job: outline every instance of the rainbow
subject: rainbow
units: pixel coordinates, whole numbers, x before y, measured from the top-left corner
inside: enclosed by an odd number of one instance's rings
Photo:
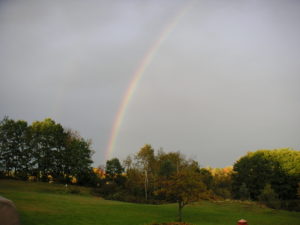
[[[152,61],[154,57],[156,52],[157,52],[161,45],[167,38],[171,32],[175,27],[179,21],[186,13],[191,7],[194,1],[189,1],[175,16],[164,28],[158,37],[155,41],[150,47],[140,62],[137,68],[134,73],[129,85],[124,95],[115,118],[112,129],[107,148],[105,154],[105,160],[108,160],[111,156],[113,152],[116,141],[121,124],[125,115],[126,110],[131,99],[142,76]]]

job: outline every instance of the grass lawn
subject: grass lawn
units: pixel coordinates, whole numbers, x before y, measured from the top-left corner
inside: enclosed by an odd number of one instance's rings
[[[177,204],[153,205],[137,204],[106,200],[90,195],[88,188],[76,187],[68,187],[69,191],[71,188],[75,192],[81,191],[79,194],[70,194],[63,185],[42,183],[35,183],[7,180],[0,180],[0,195],[5,197],[14,201],[20,214],[22,225],[124,225],[133,225],[148,224],[152,222],[168,222],[176,220],[177,212]],[[269,209],[251,203],[225,202],[215,203],[204,201],[194,205],[186,206],[183,210],[183,220],[196,225],[236,225],[237,221],[242,218],[246,219],[250,225],[300,225],[300,213]]]

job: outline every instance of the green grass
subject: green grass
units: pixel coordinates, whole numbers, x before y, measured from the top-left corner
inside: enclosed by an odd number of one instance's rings
[[[168,222],[176,220],[177,212],[177,204],[155,205],[137,204],[106,200],[90,195],[88,188],[69,186],[68,189],[79,190],[81,194],[70,194],[63,185],[42,183],[35,183],[7,180],[0,180],[0,195],[10,199],[14,201],[20,214],[22,225],[108,225],[129,225],[148,224],[152,222]],[[197,225],[236,225],[237,220],[243,218],[249,221],[249,225],[300,225],[300,213],[269,209],[252,203],[224,202],[215,203],[204,201],[194,205],[186,206],[183,210],[183,217],[184,221]]]

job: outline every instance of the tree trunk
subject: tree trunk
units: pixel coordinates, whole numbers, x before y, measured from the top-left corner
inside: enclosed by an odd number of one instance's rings
[[[178,207],[179,205],[178,210],[178,221],[181,222],[182,222],[182,214],[183,202],[179,201],[178,202]]]
[[[148,181],[147,170],[145,170],[145,198],[147,202],[148,198],[147,193],[148,191]]]

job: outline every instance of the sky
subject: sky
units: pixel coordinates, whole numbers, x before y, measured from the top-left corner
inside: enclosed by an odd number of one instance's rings
[[[179,151],[188,157],[197,160],[201,166],[223,167],[231,165],[248,151],[288,147],[299,150],[300,146],[300,23],[300,0],[195,0],[191,1],[179,0],[71,0],[0,0],[0,118],[7,116],[13,119],[31,122],[49,117],[66,127],[78,131],[84,138],[92,140],[94,167],[103,164],[107,158],[117,157],[122,159],[137,152],[144,144],[151,144],[155,150]],[[134,87],[130,86],[139,67],[141,72]],[[120,123],[114,130],[114,124],[119,117]],[[121,103],[125,105],[120,118]],[[124,100],[130,90],[130,99]],[[112,135],[114,146],[110,146]]]

